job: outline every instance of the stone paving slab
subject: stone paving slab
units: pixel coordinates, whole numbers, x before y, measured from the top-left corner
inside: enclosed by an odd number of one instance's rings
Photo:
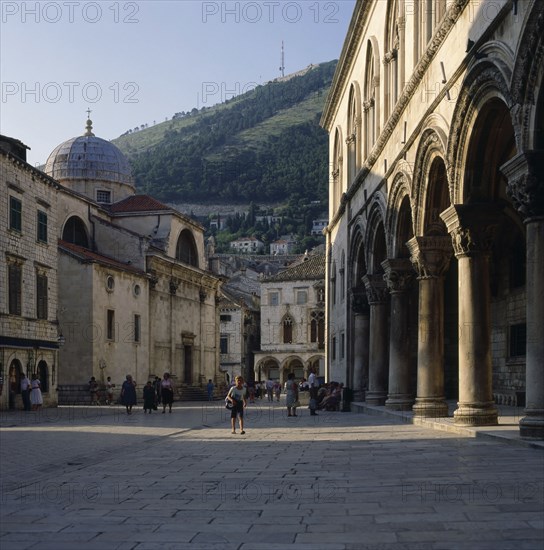
[[[119,408],[63,408],[39,415],[19,412],[0,414],[0,550],[78,550],[111,549],[115,550],[196,549],[272,550],[290,548],[302,550],[430,550],[543,549],[544,545],[544,454],[541,449],[520,445],[511,445],[498,438],[480,438],[408,423],[399,417],[337,412],[310,417],[305,409],[297,419],[286,419],[284,409],[275,404],[248,409],[246,435],[230,435],[229,419],[220,404],[214,405],[176,404],[172,415],[144,415],[139,411],[127,418]]]

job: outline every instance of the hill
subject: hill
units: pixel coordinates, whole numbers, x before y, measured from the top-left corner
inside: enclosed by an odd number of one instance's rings
[[[335,61],[309,67],[293,76],[278,79],[210,108],[194,109],[188,113],[176,113],[171,120],[137,131],[130,131],[113,141],[128,157],[132,165],[138,190],[170,203],[197,203],[222,202],[305,204],[318,201],[325,207],[327,196],[328,172],[328,136],[319,126],[319,120],[336,65]]]

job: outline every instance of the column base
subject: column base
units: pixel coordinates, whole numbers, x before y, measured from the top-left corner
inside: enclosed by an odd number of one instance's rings
[[[367,391],[366,394],[365,402],[370,405],[384,406],[386,401],[387,395],[385,392],[377,392]]]
[[[365,391],[363,390],[356,390],[355,392],[354,390],[353,399],[355,401],[360,402],[364,401],[365,397]]]
[[[458,424],[475,426],[496,425],[498,424],[498,410],[493,401],[486,403],[463,404],[458,403],[458,407],[454,412],[454,422]]]
[[[403,394],[398,394],[396,395],[389,395],[385,403],[385,406],[387,409],[399,411],[411,411],[414,404],[414,398],[409,395]]]
[[[416,398],[416,401],[412,408],[415,416],[425,418],[441,418],[449,416],[448,407],[444,397],[440,397],[436,398]]]
[[[527,416],[521,419],[519,423],[520,429],[520,435],[523,439],[544,440],[544,410],[526,410],[525,413]]]

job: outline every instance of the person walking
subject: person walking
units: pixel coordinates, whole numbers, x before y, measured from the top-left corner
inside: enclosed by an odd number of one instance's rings
[[[244,385],[244,380],[242,376],[235,376],[235,386],[231,387],[227,395],[227,399],[231,402],[233,406],[231,410],[231,422],[232,434],[236,434],[236,419],[238,416],[240,430],[240,434],[245,435],[244,424],[244,411],[247,405],[246,395],[247,391]]]
[[[295,373],[289,373],[288,378],[285,384],[286,396],[286,402],[288,417],[297,416],[296,411],[298,404],[298,385],[295,381]]]
[[[208,401],[213,401],[213,395],[215,386],[214,385],[211,379],[210,378],[207,385],[207,389]]]
[[[22,373],[20,382],[21,396],[22,398],[24,411],[30,411],[31,409],[30,393],[31,387],[31,383],[25,373]]]
[[[107,377],[106,388],[106,396],[105,401],[106,405],[109,405],[113,403],[113,389],[116,385],[112,383],[111,378],[110,376]]]
[[[143,394],[144,406],[143,404],[144,414],[148,411],[150,415],[155,404],[155,390],[151,381],[148,381],[145,386],[143,390]]]
[[[309,397],[309,408],[311,416],[317,416],[317,403],[318,387],[318,383],[317,378],[315,372],[315,368],[311,367],[308,379],[309,391],[310,392]]]
[[[163,407],[162,413],[165,414],[166,408],[168,405],[170,414],[172,411],[172,407],[174,396],[174,390],[173,386],[172,381],[168,372],[165,372],[162,379],[161,384],[161,399]]]
[[[135,383],[131,375],[127,373],[126,379],[123,383],[121,389],[121,393],[120,395],[122,404],[125,405],[127,414],[131,415],[133,406],[136,405],[137,401]]]
[[[36,374],[32,375],[30,399],[32,407],[32,410],[36,410],[40,408],[43,403],[43,399],[41,389],[41,383]]]
[[[91,405],[99,405],[98,396],[98,383],[95,378],[96,377],[92,376],[89,382],[89,389],[90,395]]]

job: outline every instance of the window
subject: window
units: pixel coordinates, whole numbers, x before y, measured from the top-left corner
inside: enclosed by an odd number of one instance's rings
[[[141,316],[136,314],[134,316],[134,342],[138,344],[141,340]]]
[[[37,274],[36,279],[36,291],[37,305],[36,303],[37,311],[37,319],[47,319],[48,315],[48,279],[46,275],[42,274]]]
[[[293,322],[290,316],[286,316],[288,317],[285,317],[282,324],[283,328],[283,343],[290,344],[292,343],[293,339]]]
[[[322,348],[324,344],[325,322],[325,316],[323,311],[315,311],[311,313],[310,330],[310,339],[312,343],[318,343],[318,347]]]
[[[221,314],[220,317],[220,321],[223,322],[229,322],[232,320],[232,316],[230,315],[225,314]]]
[[[180,233],[176,246],[176,259],[194,267],[198,267],[198,253],[195,239],[192,233],[187,228]]]
[[[307,291],[305,290],[301,290],[296,292],[296,301],[297,305],[303,305],[307,303]]]
[[[10,229],[15,231],[22,232],[22,201],[14,197],[10,197]]]
[[[523,324],[510,325],[510,345],[509,354],[511,358],[518,357],[522,357],[526,355],[526,325],[524,322]]]
[[[17,315],[21,315],[22,311],[22,269],[20,265],[16,264],[11,264],[8,268],[9,299],[8,307],[10,314]]]
[[[221,335],[220,338],[220,353],[223,354],[228,354],[228,335]]]
[[[112,341],[115,340],[115,314],[114,310],[107,310],[107,339]]]
[[[269,291],[269,305],[274,306],[280,305],[279,304],[279,292],[275,291],[271,291],[270,293]]]
[[[106,288],[108,292],[112,292],[114,290],[115,286],[115,280],[113,276],[109,275],[108,275],[106,279]]]
[[[47,231],[48,227],[48,218],[46,213],[42,211],[37,211],[37,240],[40,242],[47,243],[48,239]]]
[[[108,204],[111,203],[111,192],[107,190],[97,190],[96,195],[96,199],[98,203],[104,203]]]
[[[332,337],[331,344],[331,357],[333,361],[336,360],[336,337]]]
[[[345,355],[345,334],[343,333],[341,334],[340,349],[340,358],[343,359],[344,359]]]

